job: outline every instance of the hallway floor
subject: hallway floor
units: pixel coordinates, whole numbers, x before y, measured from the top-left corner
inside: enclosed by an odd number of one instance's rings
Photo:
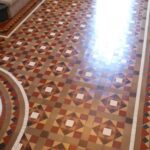
[[[104,0],[46,0],[31,16],[10,38],[6,39],[0,38],[0,67],[12,74],[19,81],[13,82],[13,76],[10,80],[7,75],[0,71],[0,104],[2,108],[0,106],[0,149],[10,149],[15,144],[18,150],[91,150],[132,150],[138,139],[140,144],[141,138],[134,133],[136,123],[140,127],[142,126],[136,122],[137,114],[135,117],[135,104],[137,100],[137,90],[143,46],[146,17],[148,2],[147,0],[128,0],[122,1],[118,0],[114,1]],[[20,84],[23,86],[29,102],[29,109],[27,103],[23,101],[23,97],[18,88]],[[14,142],[20,132],[23,135],[20,141]],[[139,149],[143,150],[150,149],[143,144]],[[21,127],[25,128],[25,132],[19,128]],[[25,122],[27,120],[27,127]]]

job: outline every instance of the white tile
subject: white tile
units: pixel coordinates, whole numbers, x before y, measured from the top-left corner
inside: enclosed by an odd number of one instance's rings
[[[46,9],[46,12],[51,12],[51,10],[50,9]]]
[[[64,23],[61,21],[59,22],[57,23],[61,25]]]
[[[46,49],[46,46],[41,46],[40,49],[44,49],[42,50]]]
[[[45,92],[49,92],[48,93],[52,92],[52,89],[54,88],[50,87],[46,87],[45,90]]]
[[[36,112],[32,112],[32,115],[31,113],[30,118],[37,119],[39,115],[40,114]]]
[[[29,64],[28,65],[33,67],[33,65],[34,67],[36,63],[34,62],[29,62]]]
[[[2,60],[7,61],[9,60],[9,57],[5,56]]]
[[[92,73],[90,72],[86,72],[85,75],[87,77],[92,77]]]
[[[110,136],[112,131],[112,129],[106,128],[104,128],[103,131],[103,135],[108,136]]]
[[[116,107],[117,107],[118,103],[118,101],[112,99],[111,101],[110,99],[110,105]]]
[[[70,12],[66,12],[66,15],[70,15],[71,13]]]
[[[39,20],[40,22],[44,20],[42,18],[38,18],[38,22]]]
[[[116,82],[118,83],[122,83],[123,81],[123,79],[121,78],[116,78]]]
[[[72,39],[77,40],[79,39],[79,36],[73,36],[75,37]]]
[[[15,44],[20,45],[23,43],[20,41],[19,41]]]
[[[61,72],[63,69],[63,67],[57,67],[56,70]]]
[[[33,32],[33,29],[28,29],[28,32]]]
[[[76,98],[79,99],[83,99],[84,98],[84,94],[78,93],[80,94],[77,94]]]
[[[121,61],[124,65],[125,63],[126,65],[127,61],[126,59],[122,59]]]
[[[89,14],[85,15],[88,17],[91,17],[91,15]]]
[[[81,28],[85,28],[87,26],[85,24],[81,24],[80,26]]]
[[[74,123],[74,121],[72,120],[67,120],[65,124],[67,127],[73,127]]]
[[[55,36],[56,33],[53,32],[49,34],[52,36]]]
[[[66,53],[67,54],[71,54],[73,52],[71,50],[67,50]]]
[[[78,4],[74,3],[71,5],[75,6]]]
[[[59,1],[54,1],[55,4],[59,3],[57,2]]]

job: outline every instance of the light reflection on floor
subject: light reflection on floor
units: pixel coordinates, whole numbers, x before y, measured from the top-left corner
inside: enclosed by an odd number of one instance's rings
[[[127,44],[128,34],[130,26],[130,23],[133,23],[132,18],[132,11],[133,5],[135,0],[126,0],[122,1],[118,0],[114,1],[106,0],[105,1],[101,0],[97,0],[96,4],[95,15],[93,25],[94,30],[95,34],[95,38],[94,45],[92,45],[92,48],[89,53],[89,59],[88,65],[89,65],[95,68],[103,67],[108,69],[109,68],[117,69],[125,65],[127,60],[125,59],[130,52],[130,50]]]

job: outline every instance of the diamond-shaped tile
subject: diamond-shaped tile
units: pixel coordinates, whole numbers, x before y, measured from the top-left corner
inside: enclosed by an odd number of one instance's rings
[[[46,46],[41,46],[40,49],[44,49],[42,50],[46,49]]]
[[[59,22],[57,23],[61,25],[64,23],[61,21]]]
[[[79,39],[79,36],[73,36],[75,37],[72,39],[77,40]]]
[[[92,75],[92,73],[90,72],[86,72],[85,75],[87,77],[91,77]]]
[[[79,99],[83,99],[84,98],[84,94],[79,94],[81,93],[77,94],[76,98]]]
[[[20,45],[23,43],[20,41],[19,41],[15,44]]]
[[[123,79],[121,78],[116,78],[116,82],[118,83],[122,83],[123,81]]]
[[[39,20],[40,22],[44,20],[42,18],[38,18],[38,22]]]
[[[110,105],[116,107],[118,104],[119,103],[115,100],[110,100]]]
[[[70,12],[66,12],[66,15],[70,15],[71,13]]]
[[[56,71],[62,72],[60,71],[63,71],[63,67],[58,67],[57,66]]]
[[[28,29],[28,32],[33,32],[33,29]]]
[[[66,53],[67,54],[71,54],[73,52],[71,50],[67,50]]]
[[[45,92],[49,92],[48,93],[52,92],[52,89],[54,88],[50,87],[46,87],[45,90]]]
[[[56,33],[53,32],[49,34],[52,36],[55,36]]]
[[[2,60],[7,61],[9,60],[9,57],[5,56]]]
[[[36,63],[34,62],[29,62],[29,64],[28,65],[33,67],[33,65],[34,67]]]
[[[85,24],[81,24],[80,26],[81,28],[85,28],[87,26]]]
[[[31,112],[33,113],[29,116],[33,119],[37,119],[39,115],[39,113],[35,112]]]
[[[110,136],[112,131],[112,129],[106,128],[104,128],[103,131],[103,135],[108,136]]]
[[[67,120],[65,124],[67,127],[73,127],[74,123],[74,121],[72,120]]]
[[[46,9],[46,12],[51,12],[51,10],[50,9]]]
[[[78,4],[74,3],[71,5],[75,6]]]

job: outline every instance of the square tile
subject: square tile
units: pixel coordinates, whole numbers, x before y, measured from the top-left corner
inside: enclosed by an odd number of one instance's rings
[[[85,24],[81,24],[80,26],[81,28],[85,28],[87,26]]]
[[[48,93],[52,92],[52,89],[54,88],[50,87],[46,87],[45,90],[45,92],[49,92]]]
[[[70,12],[66,12],[66,15],[70,15],[71,13]]]
[[[74,121],[72,120],[67,120],[65,124],[67,127],[73,127],[74,123]]]
[[[34,67],[36,63],[34,62],[29,62],[29,64],[28,65],[33,67],[33,65]]]
[[[73,38],[74,40],[78,40],[79,38],[79,36],[74,36]]]
[[[46,46],[41,46],[40,49],[44,49],[42,50],[46,49]]]
[[[36,112],[32,112],[32,115],[31,113],[30,118],[35,119],[37,119],[39,115],[40,114]]]
[[[57,23],[61,25],[64,23],[61,21],[59,22]]]
[[[44,20],[42,18],[38,18],[38,22],[39,20],[40,22]]]
[[[73,52],[71,50],[67,50],[66,53],[67,54],[71,54]]]
[[[2,60],[7,61],[9,60],[9,57],[5,56]]]
[[[103,131],[103,135],[108,136],[110,136],[112,132],[112,129],[106,128],[104,128]]]
[[[56,71],[62,72],[60,71],[63,71],[63,67],[58,67],[57,66]]]
[[[28,32],[33,32],[33,29],[28,29]]]
[[[23,43],[20,41],[19,41],[15,44],[20,45]]]
[[[123,79],[121,78],[116,78],[116,82],[118,83],[122,83],[123,81]]]
[[[46,9],[46,12],[51,12],[51,10],[50,9]]]
[[[117,107],[118,103],[118,101],[114,100],[110,100],[110,105],[116,107]]]
[[[79,94],[81,93],[77,94],[76,98],[79,99],[83,99],[84,98],[84,94]]]
[[[92,73],[90,72],[86,72],[85,75],[87,77],[92,77]]]
[[[56,33],[53,32],[49,34],[52,36],[55,36]]]

